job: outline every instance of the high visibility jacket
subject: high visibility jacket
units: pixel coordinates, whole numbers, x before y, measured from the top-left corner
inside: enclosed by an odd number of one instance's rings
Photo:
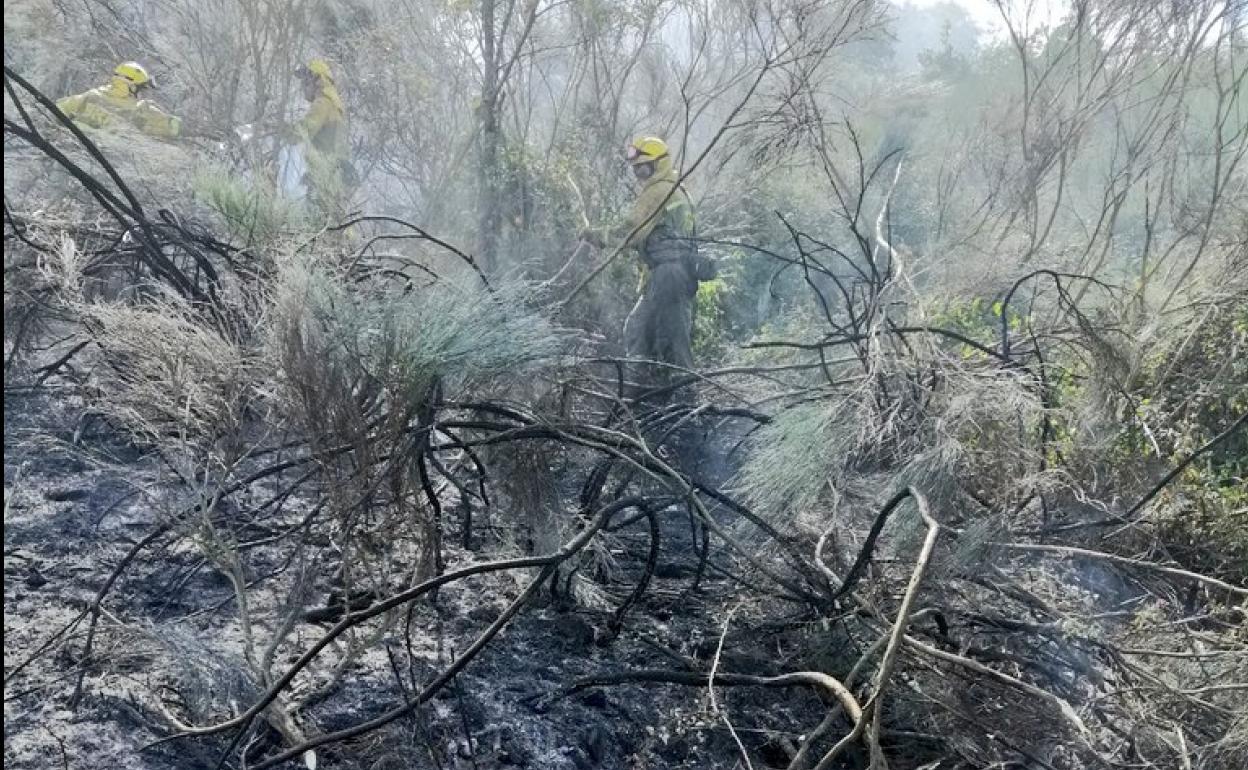
[[[661,263],[681,260],[696,252],[694,211],[690,198],[678,182],[678,173],[673,168],[665,173],[657,174],[646,181],[625,221],[611,231],[609,240],[625,239],[625,246],[637,249],[645,265],[650,269]]]
[[[307,172],[305,178],[310,198],[332,218],[340,217],[346,187],[352,184],[348,175],[353,173],[349,161],[349,132],[343,104],[335,86],[329,78],[320,78],[318,91],[303,118],[290,127],[291,138],[303,145]]]
[[[322,83],[320,91],[312,102],[307,112],[294,128],[298,138],[321,155],[327,160],[335,163],[347,160],[349,155],[349,134],[344,107],[335,87],[330,83]]]
[[[127,123],[152,136],[169,139],[177,137],[181,130],[181,120],[162,111],[150,101],[137,99],[123,79],[115,78],[112,83],[80,94],[62,98],[57,103],[58,108],[75,122],[99,129],[107,128],[113,129]]]

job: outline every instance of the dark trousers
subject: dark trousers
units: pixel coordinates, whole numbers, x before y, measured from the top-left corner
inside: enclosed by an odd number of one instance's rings
[[[692,328],[696,282],[682,263],[677,260],[658,264],[652,268],[642,295],[625,322],[624,335],[626,347],[629,357],[664,363],[683,369],[693,369]],[[633,377],[644,386],[659,387],[685,374],[669,367],[642,365]]]

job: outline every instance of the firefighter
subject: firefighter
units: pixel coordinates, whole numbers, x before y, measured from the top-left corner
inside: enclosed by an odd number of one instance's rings
[[[626,218],[620,225],[607,229],[585,229],[580,237],[597,246],[621,244],[638,252],[643,268],[641,295],[625,323],[624,336],[628,356],[671,365],[654,367],[646,385],[660,385],[681,369],[692,369],[692,342],[693,311],[699,276],[694,210],[689,197],[680,184],[667,144],[661,139],[647,136],[635,139],[626,149],[626,158],[641,186],[638,196]]]
[[[345,200],[348,185],[352,184],[354,174],[349,159],[349,132],[344,106],[328,64],[323,59],[315,58],[296,70],[305,99],[310,103],[304,117],[288,129],[288,140],[299,143],[304,150],[304,160],[308,169],[307,180],[310,197],[331,219],[343,215],[341,200]]]
[[[135,127],[145,134],[164,139],[174,139],[182,133],[182,122],[180,118],[167,114],[148,100],[139,98],[140,94],[155,85],[154,80],[140,64],[132,61],[122,63],[117,66],[109,83],[81,94],[65,97],[57,101],[58,109],[75,122],[94,128],[115,130],[125,124]]]

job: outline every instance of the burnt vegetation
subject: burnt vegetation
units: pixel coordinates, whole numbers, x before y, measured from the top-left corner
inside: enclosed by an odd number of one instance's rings
[[[128,142],[72,124],[22,63],[45,61],[28,37],[5,63],[5,762],[16,767],[259,768],[986,768],[1236,770],[1248,750],[1248,313],[1248,39],[1235,2],[1076,1],[1052,27],[1002,2],[1003,37],[957,51],[949,31],[904,83],[870,77],[896,13],[872,2],[680,4],[478,3],[437,11],[471,53],[430,37],[439,27],[411,3],[164,3],[149,28],[130,21],[125,3],[89,2],[93,32],[163,58],[187,109],[211,116],[182,147]],[[721,268],[697,295],[697,368],[646,389],[617,341],[637,281],[626,254],[569,247],[584,219],[620,205],[613,149],[641,123],[668,132],[698,206],[700,246]],[[300,53],[319,44],[341,60],[361,188],[346,219],[324,221],[273,193],[270,155],[232,139],[233,123],[277,120]],[[5,26],[71,13],[57,3],[32,3]],[[210,4],[238,23],[227,32],[200,16]],[[670,51],[672,17],[689,38]]]

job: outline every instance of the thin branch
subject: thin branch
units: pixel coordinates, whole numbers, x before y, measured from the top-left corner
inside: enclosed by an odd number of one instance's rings
[[[1152,562],[1071,546],[992,542],[991,545],[1015,551],[1045,553],[1074,558],[1082,558],[1106,561],[1144,569],[1187,580],[1196,581],[1241,596],[1248,597],[1248,588],[1235,586],[1219,579],[1179,568],[1169,567]]]

